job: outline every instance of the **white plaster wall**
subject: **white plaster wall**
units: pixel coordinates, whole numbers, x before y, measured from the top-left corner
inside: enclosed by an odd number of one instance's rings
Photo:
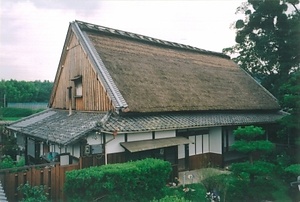
[[[190,156],[195,155],[195,144],[190,143],[189,146],[189,154]],[[193,142],[195,142],[195,136],[189,136],[189,140]]]
[[[202,154],[202,135],[197,135],[199,136],[196,136],[195,147],[196,145],[196,154]]]
[[[210,146],[210,152],[220,154],[222,154],[222,128],[220,127],[213,127],[215,128],[210,128],[209,134],[210,142],[209,140]]]
[[[53,145],[50,145],[50,152],[54,152],[61,153],[61,148],[60,150],[59,145],[55,144],[56,145],[51,144]]]
[[[185,146],[183,145],[178,145],[178,159],[184,158],[185,156]]]
[[[174,130],[170,131],[156,131],[155,134],[155,139],[165,138],[172,137],[176,137],[176,131]]]
[[[32,156],[35,157],[35,144],[34,140],[33,140],[29,138],[28,137],[27,144],[27,153]]]
[[[73,156],[73,146],[72,145],[68,145],[68,147],[67,145],[65,150],[67,153],[71,153],[69,154]]]
[[[142,140],[147,140],[152,139],[152,133],[150,132],[146,132],[148,133],[139,133],[127,134],[127,142],[137,141]],[[124,142],[123,140],[122,142]]]
[[[73,150],[72,155],[78,158],[80,157],[80,145],[81,144],[77,143],[73,145]]]
[[[44,150],[43,149],[44,143],[42,142],[40,142],[40,156],[44,155]]]
[[[80,156],[80,144],[78,143],[76,143],[72,145],[68,145],[64,150],[66,152],[71,154],[69,155],[79,158]],[[62,153],[64,153],[63,150]]]
[[[208,134],[204,134],[203,137],[203,153],[208,153],[210,150],[209,139],[209,135]]]
[[[87,144],[92,145],[99,144],[103,144],[103,139],[101,134],[93,133],[92,133],[88,135],[87,138]]]
[[[106,145],[106,150],[107,154],[122,152],[124,152],[125,151],[123,147],[120,144],[120,142],[124,142],[125,141],[124,134],[119,134],[115,137],[116,138],[111,141],[110,140],[113,138],[113,135],[106,135],[106,142],[109,141],[110,141]]]

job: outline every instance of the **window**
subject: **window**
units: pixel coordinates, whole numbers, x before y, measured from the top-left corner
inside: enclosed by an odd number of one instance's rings
[[[82,76],[81,75],[77,76],[70,80],[74,81],[75,89],[75,97],[81,97],[83,95],[82,86]]]
[[[80,82],[75,82],[75,96],[82,96],[82,83],[81,82],[79,83]]]

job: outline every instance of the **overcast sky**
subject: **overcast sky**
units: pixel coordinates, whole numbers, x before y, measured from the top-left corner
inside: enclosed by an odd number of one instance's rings
[[[235,31],[230,28],[231,24],[240,17],[235,14],[236,7],[240,6],[243,0],[224,0],[164,1],[152,0],[154,1],[145,1],[83,0],[0,0],[0,31],[1,35],[0,46],[0,79],[11,79],[32,81],[35,80],[47,80],[54,81],[57,68],[67,31],[70,22],[77,20],[145,35],[157,38],[189,45],[208,50],[221,52],[223,48],[234,45]]]

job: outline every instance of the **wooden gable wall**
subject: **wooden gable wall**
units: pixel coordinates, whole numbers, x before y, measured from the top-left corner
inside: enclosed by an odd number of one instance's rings
[[[73,109],[84,111],[107,111],[113,109],[112,103],[105,89],[99,80],[95,70],[86,53],[81,46],[78,40],[72,32],[69,42],[68,47],[65,54],[65,59],[62,64],[59,68],[61,68],[59,72],[56,76],[56,83],[54,83],[54,89],[56,88],[52,102],[50,105],[52,108],[65,109],[69,109],[70,104],[68,87],[69,88],[71,85],[72,89],[71,104]],[[73,79],[79,76],[82,76],[82,97],[75,96],[75,83]]]

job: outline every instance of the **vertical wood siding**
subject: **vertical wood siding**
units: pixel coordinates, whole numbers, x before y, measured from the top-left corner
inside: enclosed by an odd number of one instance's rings
[[[68,50],[66,54],[66,58],[62,67],[60,72],[59,78],[57,81],[57,87],[55,95],[53,100],[52,107],[62,109],[69,109],[68,87],[72,86],[72,109],[80,110],[85,111],[107,111],[113,109],[113,106],[109,97],[105,89],[101,83],[98,79],[98,76],[91,63],[87,55],[82,48],[77,39],[73,34],[68,45]],[[75,87],[74,82],[70,79],[80,75],[82,76],[82,98],[75,98]]]
[[[18,191],[18,187],[28,182],[32,186],[39,186],[41,185],[45,187],[45,192],[48,193],[48,198],[52,201],[66,201],[65,195],[63,189],[64,189],[65,175],[66,172],[76,169],[79,169],[79,164],[74,164],[65,166],[61,166],[57,164],[49,166],[45,166],[45,164],[41,165],[34,167],[20,167],[20,171],[5,169],[7,170],[1,170],[0,174],[0,178],[3,184],[3,188],[6,194],[9,201],[20,201],[23,197],[22,192]]]

